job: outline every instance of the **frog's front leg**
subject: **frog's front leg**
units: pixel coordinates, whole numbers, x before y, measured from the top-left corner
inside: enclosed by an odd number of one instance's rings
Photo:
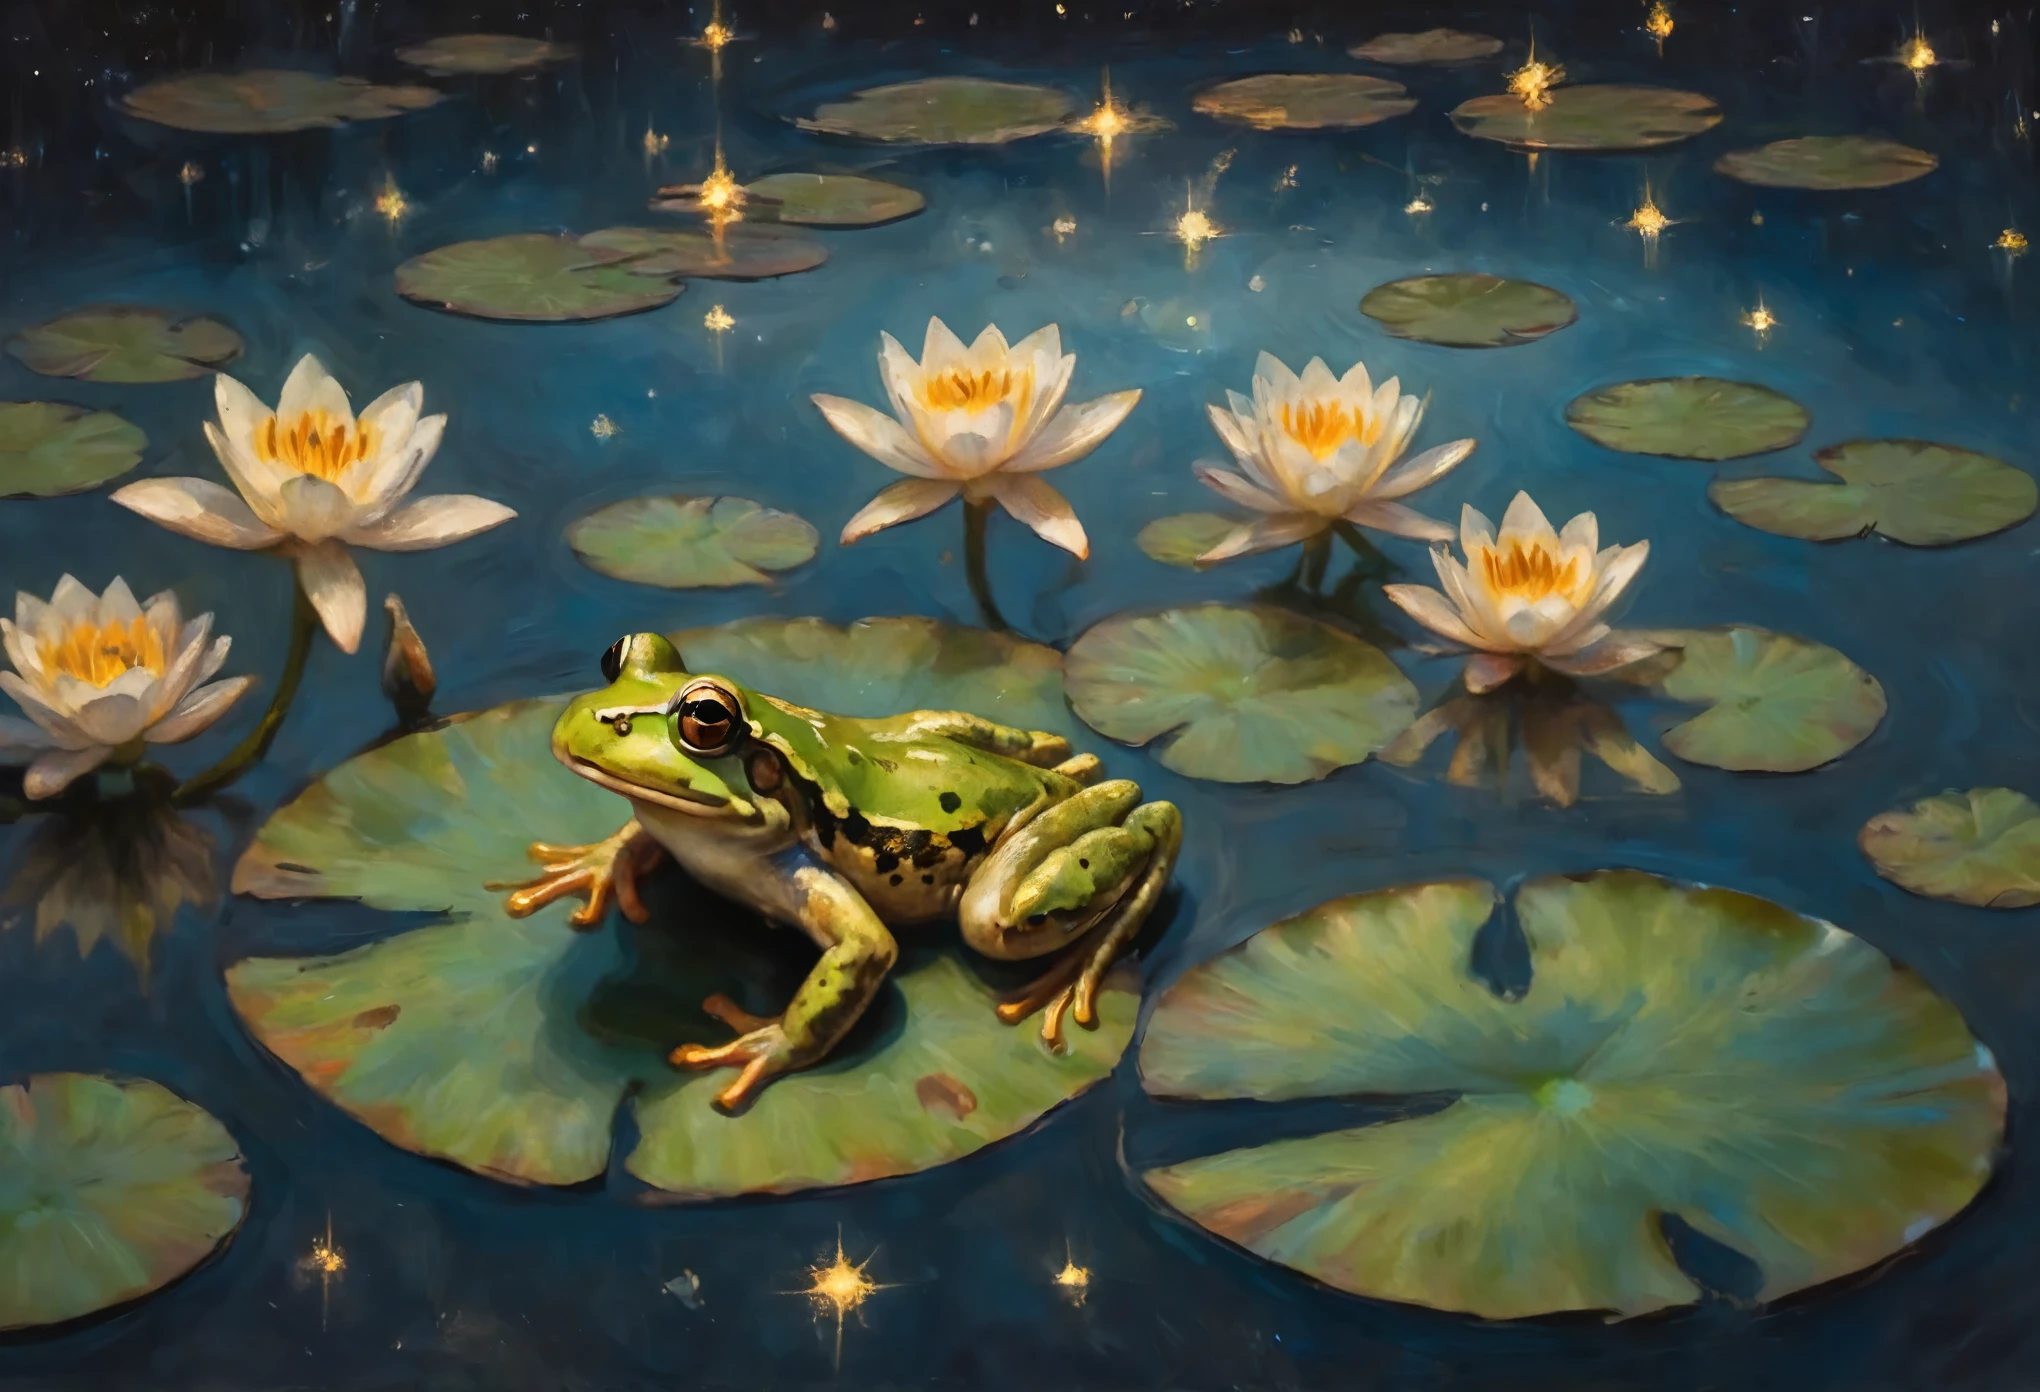
[[[1058,1042],[1065,1010],[1086,1028],[1095,1025],[1095,998],[1103,977],[1146,920],[1171,875],[1181,840],[1181,818],[1173,803],[1141,803],[1139,786],[1128,780],[1113,780],[1085,789],[1041,813],[1007,836],[974,874],[959,903],[959,921],[965,941],[985,956],[1009,960],[1036,958],[1075,944],[1076,948],[1018,1000],[999,1007],[1000,1017],[1011,1024],[1046,1006],[1041,1035],[1052,1044]]]
[[[587,902],[568,917],[576,929],[588,929],[600,924],[613,894],[619,908],[631,922],[642,924],[650,919],[637,890],[637,879],[656,865],[663,852],[658,842],[633,818],[608,838],[590,845],[566,846],[540,842],[531,844],[527,854],[542,867],[539,877],[525,882],[492,882],[484,886],[491,890],[513,889],[504,906],[509,916],[521,918],[558,899],[571,895],[584,895]]]
[[[741,1109],[772,1076],[814,1064],[827,1056],[869,1006],[897,959],[897,946],[889,930],[855,889],[828,869],[804,863],[789,874],[783,899],[790,917],[824,948],[821,956],[780,1017],[773,1021],[744,1016],[719,997],[712,997],[706,1008],[729,1024],[754,1026],[723,1047],[684,1045],[671,1052],[670,1061],[681,1068],[740,1067],[739,1077],[716,1096],[716,1104],[725,1110]]]

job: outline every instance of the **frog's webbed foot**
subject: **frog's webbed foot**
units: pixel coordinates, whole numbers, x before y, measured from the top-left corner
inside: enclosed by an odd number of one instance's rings
[[[794,1049],[779,1021],[770,1021],[739,1035],[737,1039],[718,1047],[689,1044],[675,1048],[668,1059],[676,1067],[697,1071],[723,1067],[740,1068],[739,1076],[715,1097],[715,1106],[729,1113],[743,1109],[770,1078],[795,1066]],[[722,998],[712,996],[704,1008]]]
[[[637,879],[656,865],[663,849],[633,818],[611,836],[591,845],[566,846],[540,842],[532,844],[527,853],[541,868],[540,876],[525,882],[492,882],[484,886],[491,890],[512,889],[504,905],[509,916],[521,918],[558,899],[575,895],[585,896],[587,902],[568,917],[574,928],[586,930],[600,924],[612,896],[629,921],[642,924],[650,918],[637,889]]]

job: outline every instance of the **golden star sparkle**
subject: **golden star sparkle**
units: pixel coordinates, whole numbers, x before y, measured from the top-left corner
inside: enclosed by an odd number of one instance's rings
[[[393,226],[404,218],[410,210],[410,206],[402,191],[395,185],[392,175],[386,174],[384,184],[374,201],[374,207],[377,213]]]
[[[1919,31],[1901,45],[1896,56],[1897,61],[1918,75],[1922,75],[1937,64],[1939,60],[1934,50]]]
[[[1404,205],[1403,212],[1412,217],[1418,217],[1429,214],[1435,210],[1434,204],[1420,192]]]
[[[606,440],[615,436],[619,429],[611,419],[605,414],[598,414],[591,423],[590,428],[591,434],[599,440]]]
[[[188,188],[203,180],[205,173],[204,167],[195,161],[186,161],[181,165],[178,176],[181,184]]]
[[[1087,1295],[1091,1277],[1089,1269],[1075,1263],[1070,1247],[1066,1241],[1066,1263],[1055,1275],[1053,1279],[1055,1284],[1063,1294],[1075,1304],[1082,1305]]]
[[[1223,235],[1222,231],[1203,210],[1196,208],[1193,197],[1186,189],[1186,209],[1175,221],[1173,231],[1175,238],[1183,244],[1189,257],[1193,258],[1203,243]]]
[[[1547,107],[1553,102],[1549,90],[1565,82],[1566,74],[1562,65],[1545,63],[1535,57],[1534,38],[1525,65],[1507,74],[1507,91],[1519,99],[1528,110],[1537,111]]]
[[[1763,303],[1760,296],[1757,306],[1741,315],[1741,322],[1752,330],[1761,341],[1780,323]]]
[[[2004,252],[2013,258],[2023,254],[2028,250],[2029,242],[2027,236],[2016,229],[2006,227],[1992,244],[1994,248]]]
[[[847,1315],[861,1306],[870,1295],[887,1287],[873,1283],[864,1272],[872,1258],[868,1256],[863,1263],[852,1265],[847,1261],[839,1228],[835,1257],[832,1263],[811,1267],[808,1274],[812,1283],[806,1290],[797,1293],[809,1297],[817,1319],[833,1314],[835,1324],[835,1362],[840,1369],[844,1322]]]
[[[1665,41],[1673,31],[1675,26],[1671,15],[1663,0],[1655,0],[1645,20],[1645,31],[1655,39],[1659,55],[1662,56]]]
[[[326,1328],[330,1301],[330,1288],[333,1281],[344,1275],[348,1264],[345,1255],[333,1239],[332,1219],[329,1211],[323,1236],[314,1238],[310,1251],[298,1264],[299,1271],[305,1275],[316,1276],[321,1285],[321,1329]]]
[[[734,327],[735,321],[722,304],[713,305],[704,317],[704,326],[712,332],[720,334],[726,332]]]

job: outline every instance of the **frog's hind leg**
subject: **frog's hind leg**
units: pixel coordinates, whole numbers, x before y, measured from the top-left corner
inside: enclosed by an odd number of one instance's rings
[[[975,748],[1039,767],[1053,767],[1071,758],[1070,742],[1060,735],[1008,726],[962,711],[917,710],[872,723],[874,728],[889,736],[903,738],[945,737]]]

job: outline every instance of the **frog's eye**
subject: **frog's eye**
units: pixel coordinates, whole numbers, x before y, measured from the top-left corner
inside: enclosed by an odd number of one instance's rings
[[[715,757],[728,753],[736,742],[743,724],[742,703],[728,686],[714,680],[704,679],[688,684],[674,707],[673,735],[687,752],[703,757]]]
[[[600,671],[604,680],[612,684],[619,680],[623,661],[630,639],[627,635],[615,641],[604,653],[600,660]]]

